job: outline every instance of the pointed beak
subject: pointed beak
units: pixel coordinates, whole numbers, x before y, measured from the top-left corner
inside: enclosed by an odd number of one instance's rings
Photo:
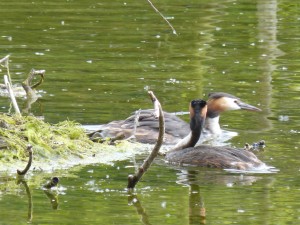
[[[241,109],[251,111],[262,111],[262,110],[256,107],[246,103],[239,101],[235,103],[241,108]]]

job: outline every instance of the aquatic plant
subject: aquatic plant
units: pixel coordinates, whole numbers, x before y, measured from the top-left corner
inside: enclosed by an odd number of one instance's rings
[[[88,149],[93,147],[93,143],[89,139],[85,133],[84,129],[78,123],[71,121],[64,121],[53,125],[32,116],[27,116],[21,117],[17,115],[13,115],[1,114],[0,125],[0,140],[6,144],[2,144],[2,149],[0,152],[0,161],[13,162],[17,160],[26,160],[26,148],[29,144],[33,146],[35,159],[42,157],[51,158],[55,156],[65,157],[72,154],[80,156],[80,154]]]

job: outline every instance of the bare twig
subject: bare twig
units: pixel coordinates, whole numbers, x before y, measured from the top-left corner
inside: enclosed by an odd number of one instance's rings
[[[137,110],[135,113],[134,126],[133,132],[133,136],[135,136],[136,130],[139,124],[139,118],[141,110]]]
[[[9,59],[10,55],[5,56],[4,58],[0,59],[0,65],[1,65],[6,68],[7,72],[8,78],[9,83],[12,84],[11,82],[11,78],[9,70]]]
[[[21,115],[16,99],[11,86],[11,83],[10,83],[7,75],[4,75],[4,84],[5,84],[8,91],[13,105],[15,110],[16,114]]]
[[[32,157],[33,153],[32,151],[32,147],[30,144],[27,148],[27,150],[29,153],[29,159],[27,165],[24,170],[20,171],[21,170],[17,170],[18,175],[25,175],[27,173],[31,166],[32,162]]]
[[[7,67],[7,63],[10,55],[5,56],[4,58],[0,59],[0,64],[4,64],[5,67]]]
[[[125,140],[130,140],[135,139],[135,136],[137,128],[139,124],[139,121],[141,109],[137,110],[135,113],[134,124],[133,131],[130,137],[129,137]]]
[[[142,165],[134,175],[129,175],[128,178],[128,183],[127,188],[132,189],[135,187],[135,186],[139,181],[143,175],[148,170],[156,156],[157,156],[160,148],[163,142],[165,130],[164,117],[164,115],[161,106],[159,102],[151,90],[148,93],[154,105],[154,107],[158,107],[159,111],[159,134],[158,139],[152,151],[145,161],[144,161]]]
[[[28,75],[27,79],[22,82],[22,86],[26,93],[27,99],[26,103],[26,107],[23,109],[23,113],[29,113],[30,108],[31,110],[31,105],[37,101],[38,97],[38,96],[34,90],[37,87],[44,82],[45,70],[38,70],[32,69]],[[35,76],[39,76],[41,77],[39,81],[33,85],[32,82]]]
[[[154,99],[155,100],[152,99],[154,107],[154,110],[153,115],[155,118],[159,118],[160,112],[160,107],[161,107],[159,102]]]
[[[171,24],[163,15],[153,4],[150,0],[147,0],[148,2],[155,11],[163,18],[172,30],[173,34],[177,35],[177,33],[173,26]]]

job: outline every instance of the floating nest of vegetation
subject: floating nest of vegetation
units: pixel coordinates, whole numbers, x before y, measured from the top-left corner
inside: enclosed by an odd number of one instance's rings
[[[80,155],[93,147],[94,143],[89,139],[84,130],[78,123],[70,121],[64,121],[54,125],[45,122],[35,117],[29,116],[22,116],[1,114],[0,125],[0,162],[7,162],[24,161],[28,158],[26,150],[28,145],[32,145],[34,150],[34,154],[36,158],[52,158],[56,156],[62,157],[66,157],[70,155],[76,155],[80,157]]]
[[[33,154],[33,170],[37,170],[48,171],[58,169],[65,169],[77,165],[85,165],[93,163],[97,163],[112,164],[116,161],[123,160],[130,158],[134,155],[141,154],[151,151],[152,145],[147,145],[125,140],[119,140],[113,141],[110,139],[102,139],[95,142],[90,139],[85,130],[79,123],[72,121],[65,121],[55,124],[51,124],[32,116],[9,115],[0,113],[0,173],[6,171],[15,171],[19,168],[23,168],[28,160],[29,153],[27,150],[28,146],[32,146]]]

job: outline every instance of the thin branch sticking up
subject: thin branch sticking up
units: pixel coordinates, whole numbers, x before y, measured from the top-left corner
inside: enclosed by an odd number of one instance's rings
[[[21,170],[17,170],[17,174],[20,175],[25,175],[27,173],[31,166],[32,162],[32,157],[33,159],[32,155],[33,157],[32,147],[30,144],[27,148],[27,150],[29,153],[29,159],[27,165],[24,170],[20,171]]]
[[[8,91],[13,105],[15,110],[16,114],[21,115],[16,99],[12,89],[11,84],[7,75],[4,75],[4,84],[5,84]]]
[[[173,26],[171,24],[163,15],[153,4],[150,0],[147,0],[148,2],[155,11],[163,18],[172,30],[173,34],[177,35],[177,33]]]
[[[141,110],[139,110],[135,112],[134,127],[133,132],[133,136],[135,136],[136,130],[139,124],[139,118]]]
[[[155,110],[156,112],[158,108],[159,116],[159,134],[158,139],[152,151],[145,161],[144,161],[142,165],[134,175],[129,175],[128,178],[128,183],[127,188],[132,190],[139,181],[143,175],[148,170],[156,156],[157,156],[160,148],[163,142],[165,130],[164,117],[164,116],[160,103],[155,96],[152,91],[149,91],[148,93],[154,105]]]
[[[4,66],[7,67],[8,60],[10,55],[5,56],[4,58],[0,59],[0,64],[3,64],[4,62]]]
[[[10,55],[5,56],[4,58],[0,59],[0,65],[6,68],[8,77],[9,83],[12,84],[11,79],[10,73],[9,70],[9,59]]]
[[[137,110],[135,113],[134,124],[133,131],[130,137],[129,137],[125,140],[131,140],[136,138],[135,136],[137,128],[139,125],[139,121],[141,109]]]

